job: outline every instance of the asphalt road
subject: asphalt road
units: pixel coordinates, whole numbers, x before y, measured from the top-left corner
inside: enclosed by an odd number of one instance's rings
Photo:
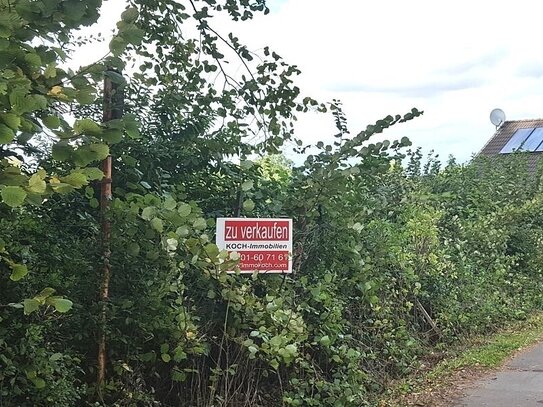
[[[499,371],[476,382],[473,388],[465,391],[465,396],[458,400],[456,404],[457,407],[481,407],[485,406],[500,407],[543,407],[543,342],[523,352],[512,359]]]

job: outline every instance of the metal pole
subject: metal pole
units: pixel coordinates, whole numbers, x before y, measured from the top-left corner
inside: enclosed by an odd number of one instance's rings
[[[108,210],[112,199],[112,157],[110,155],[102,161],[101,166],[104,176],[101,182],[100,204],[101,224],[102,257],[101,282],[99,294],[99,298],[101,309],[99,325],[97,365],[97,394],[101,401],[103,401],[103,396],[102,391],[105,383],[106,375],[107,353],[107,337],[106,333],[107,319],[107,307],[109,299],[109,292],[111,273],[110,261],[111,253],[110,245],[111,231],[111,222],[108,214]],[[107,72],[104,79],[103,100],[103,121],[104,123],[122,116],[122,100],[117,93],[118,85],[112,81]]]

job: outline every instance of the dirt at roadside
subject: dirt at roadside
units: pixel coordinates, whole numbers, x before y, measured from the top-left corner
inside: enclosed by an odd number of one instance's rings
[[[492,378],[492,374],[501,370],[511,361],[520,354],[528,352],[533,348],[539,345],[543,338],[538,339],[540,340],[518,349],[510,354],[500,365],[493,368],[475,366],[467,367],[457,370],[435,381],[428,381],[419,386],[421,392],[414,392],[402,395],[391,402],[389,401],[382,406],[391,407],[455,407],[459,406],[458,402],[469,390],[478,385],[479,380],[486,376]]]
[[[498,366],[490,367],[479,366],[476,359],[469,359],[468,363],[475,363],[475,365],[455,369],[450,365],[466,364],[466,360],[456,360],[445,352],[432,352],[422,359],[420,364],[416,370],[409,378],[390,383],[388,387],[389,391],[376,403],[380,407],[458,407],[461,399],[474,388],[480,384],[480,380],[484,378],[492,380],[497,378],[493,374],[505,369],[512,360],[521,354],[528,352],[543,342],[541,323],[540,319],[537,319],[537,330],[530,325],[524,328],[509,331],[517,337],[513,344],[518,347],[504,358]],[[474,342],[464,350],[477,349],[492,343],[493,338],[487,338],[478,343]],[[442,363],[446,363],[444,368],[436,369]],[[411,392],[407,391],[406,385],[413,389]],[[512,344],[508,344],[507,350]],[[460,349],[457,353],[461,353]]]
[[[455,405],[455,401],[459,399],[463,394],[465,390],[470,388],[480,378],[490,371],[488,369],[471,367],[458,370],[437,382],[427,383],[421,391],[403,395],[394,400],[390,400],[382,407],[451,407]]]

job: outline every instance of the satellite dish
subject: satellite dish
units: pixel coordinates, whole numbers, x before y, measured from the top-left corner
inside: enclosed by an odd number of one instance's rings
[[[497,127],[501,126],[505,121],[505,115],[504,111],[498,108],[491,110],[490,117],[490,119],[491,123]]]

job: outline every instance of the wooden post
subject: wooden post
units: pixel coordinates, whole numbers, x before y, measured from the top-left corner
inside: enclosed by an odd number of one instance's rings
[[[103,396],[102,391],[105,383],[106,375],[107,353],[107,337],[106,333],[107,329],[107,309],[109,298],[109,290],[111,274],[110,260],[111,254],[110,244],[111,232],[111,222],[108,213],[109,206],[112,199],[112,157],[110,155],[101,162],[101,169],[104,175],[101,184],[100,202],[101,224],[102,260],[101,275],[101,282],[99,294],[99,298],[101,309],[99,325],[97,367],[97,393],[99,398],[103,403]],[[104,123],[122,116],[122,97],[119,89],[118,94],[118,85],[111,80],[106,71],[106,75],[104,79],[103,100],[103,121]]]
[[[109,299],[109,286],[111,273],[110,262],[111,253],[110,248],[111,222],[108,218],[107,211],[112,197],[111,188],[111,168],[112,170],[111,156],[108,156],[102,163],[102,169],[104,176],[101,185],[101,227],[102,249],[102,266],[101,283],[99,295],[101,310],[99,332],[97,382],[97,389],[101,399],[101,392],[105,381],[106,361],[107,363],[106,352],[106,335],[107,313],[107,303]]]
[[[441,338],[442,334],[439,328],[435,322],[431,317],[427,311],[417,298],[415,296],[415,303],[417,307],[422,313],[424,318],[431,327],[434,332]]]
[[[233,213],[234,217],[240,217],[241,211],[243,204],[243,194],[241,190],[241,189],[237,191],[236,197],[236,201],[233,209]]]

